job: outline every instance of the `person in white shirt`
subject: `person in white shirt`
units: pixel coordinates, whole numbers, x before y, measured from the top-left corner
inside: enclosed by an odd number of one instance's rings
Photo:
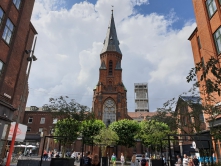
[[[125,159],[123,153],[121,153],[121,165],[123,166],[125,161]]]
[[[72,158],[76,159],[77,157],[77,153],[75,151],[71,154],[71,158]]]
[[[189,161],[185,153],[184,155],[183,162],[183,166],[188,166],[188,163]]]

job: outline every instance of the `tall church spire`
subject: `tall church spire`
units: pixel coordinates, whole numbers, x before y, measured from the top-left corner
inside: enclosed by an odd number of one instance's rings
[[[119,43],[120,45],[118,38],[117,39],[117,34],[115,26],[113,14],[113,9],[112,11],[111,18],[109,26],[107,32],[106,37],[104,41],[104,45],[102,50],[101,53],[101,54],[107,51],[115,51],[119,53],[120,54],[122,54],[120,49],[119,47]]]

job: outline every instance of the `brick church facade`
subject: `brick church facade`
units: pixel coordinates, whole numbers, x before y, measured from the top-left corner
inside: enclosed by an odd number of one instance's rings
[[[119,46],[120,44],[118,39],[114,21],[113,12],[112,12],[111,18],[104,43],[103,48],[100,54],[101,63],[99,70],[99,79],[97,84],[94,89],[93,104],[93,110],[97,119],[101,119],[107,126],[111,123],[118,120],[125,119],[132,119],[128,116],[127,109],[127,96],[126,98],[127,91],[122,81],[122,70],[121,66],[122,54]]]

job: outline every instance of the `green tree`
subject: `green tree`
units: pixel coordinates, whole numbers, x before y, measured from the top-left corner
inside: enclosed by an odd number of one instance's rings
[[[160,122],[153,120],[145,120],[140,123],[140,131],[138,135],[138,138],[140,138],[143,144],[148,147],[149,146],[155,147],[155,149],[160,148],[162,144],[163,148],[166,144],[167,146],[167,141],[162,140],[168,137],[166,136],[171,133],[171,131],[168,125],[162,122]]]
[[[59,119],[66,118],[72,118],[78,121],[93,119],[95,118],[93,113],[91,111],[90,113],[90,108],[86,106],[84,106],[78,103],[73,99],[70,99],[70,101],[68,96],[61,96],[58,98],[50,98],[49,100],[49,104],[45,104],[42,108],[45,110],[49,111],[53,111],[54,118],[55,117],[59,117]]]
[[[109,128],[104,128],[102,129],[101,129],[98,135],[94,136],[94,140],[95,144],[100,146],[101,148],[103,158],[105,156],[107,156],[105,154],[107,146],[115,145],[119,139],[119,138],[116,132],[112,130]]]
[[[162,122],[168,125],[171,131],[176,131],[178,127],[177,124],[177,118],[175,114],[175,112],[170,109],[161,108],[157,108],[156,115],[154,115],[150,117],[146,117],[147,120],[153,120],[157,121]]]
[[[105,125],[102,120],[86,120],[82,122],[82,125],[81,132],[84,138],[84,143],[88,145],[92,145],[93,146],[93,140],[94,136],[98,135],[100,131],[100,130],[105,128]],[[93,147],[92,148],[93,151]]]
[[[119,137],[119,139],[117,143],[119,145],[125,146],[126,148],[124,155],[125,153],[125,159],[127,156],[127,148],[134,147],[136,142],[136,138],[135,138],[139,131],[139,125],[137,121],[125,119],[124,120],[116,121],[110,124],[109,128],[111,129],[117,133]]]
[[[76,140],[79,135],[80,129],[81,129],[81,125],[77,120],[69,118],[65,118],[67,119],[58,120],[58,121],[55,126],[55,132],[53,134],[54,136],[58,136],[62,138],[56,138],[55,137],[56,141],[60,141],[64,148],[63,147],[62,156],[63,158],[65,153],[66,147],[67,145],[72,143]]]

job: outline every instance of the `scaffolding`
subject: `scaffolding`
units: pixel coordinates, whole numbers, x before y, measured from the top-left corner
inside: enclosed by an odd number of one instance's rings
[[[149,106],[148,91],[148,84],[146,83],[135,83],[134,86],[135,103],[135,112],[149,112]]]

